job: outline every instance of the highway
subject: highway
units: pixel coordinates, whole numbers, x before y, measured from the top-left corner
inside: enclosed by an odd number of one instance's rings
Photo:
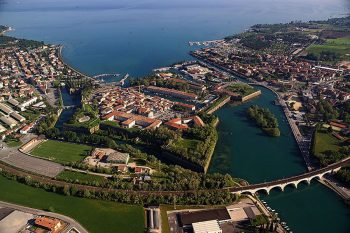
[[[62,232],[62,233],[66,233],[70,231],[73,227],[81,233],[88,233],[88,231],[75,220],[69,217],[60,214],[49,212],[44,211],[27,207],[22,206],[14,204],[4,202],[0,201],[0,208],[3,207],[9,208],[13,209],[32,214],[37,215],[43,215],[55,218],[62,220],[67,223],[68,223],[68,225]]]

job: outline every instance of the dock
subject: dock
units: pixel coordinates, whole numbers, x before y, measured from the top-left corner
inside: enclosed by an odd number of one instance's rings
[[[216,45],[216,44],[224,42],[224,40],[210,40],[208,41],[190,41],[187,43],[191,46],[207,46]]]
[[[125,82],[129,77],[129,76],[128,72],[118,83],[119,85],[124,86]]]

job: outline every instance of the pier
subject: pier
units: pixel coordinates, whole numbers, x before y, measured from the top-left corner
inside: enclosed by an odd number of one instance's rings
[[[210,40],[208,41],[190,41],[188,42],[190,46],[208,46],[215,45],[215,44],[224,42],[224,40]]]
[[[125,82],[129,77],[129,76],[128,72],[123,78],[124,79],[121,79],[118,83],[119,85],[124,86]]]
[[[119,74],[109,74],[105,73],[107,74],[101,74],[93,76],[93,78],[98,79],[98,78],[111,77],[118,77],[121,75]]]

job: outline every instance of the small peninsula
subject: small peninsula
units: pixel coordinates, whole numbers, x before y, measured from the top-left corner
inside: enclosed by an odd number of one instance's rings
[[[268,109],[263,108],[256,105],[252,105],[254,106],[249,107],[247,111],[249,118],[253,119],[260,128],[268,135],[274,137],[279,137],[280,135],[280,131],[278,127],[278,123],[277,119],[272,112]]]

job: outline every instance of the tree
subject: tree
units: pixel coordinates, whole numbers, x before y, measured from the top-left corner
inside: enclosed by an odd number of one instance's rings
[[[74,132],[70,131],[66,131],[63,133],[63,137],[66,138],[64,139],[70,142],[75,142],[77,139],[77,134]]]
[[[65,185],[63,188],[63,194],[67,196],[70,196],[70,189],[69,185]]]
[[[327,130],[329,132],[327,133],[332,133],[333,131],[333,130],[332,126],[329,126]]]

